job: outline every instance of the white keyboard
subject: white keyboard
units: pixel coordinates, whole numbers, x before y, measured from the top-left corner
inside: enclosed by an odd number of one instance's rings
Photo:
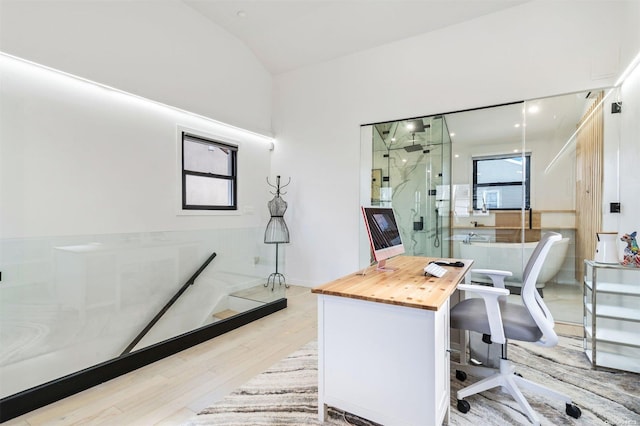
[[[439,278],[446,274],[447,270],[438,265],[434,263],[431,263],[424,268],[424,272]]]

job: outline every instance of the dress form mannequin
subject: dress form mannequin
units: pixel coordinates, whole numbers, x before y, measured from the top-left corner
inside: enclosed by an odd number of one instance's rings
[[[280,285],[285,284],[285,288],[289,287],[286,283],[284,275],[278,272],[278,244],[290,242],[289,237],[289,231],[284,218],[284,214],[287,208],[287,202],[281,196],[281,189],[289,185],[290,181],[282,187],[280,185],[280,176],[278,175],[276,179],[276,186],[272,185],[267,178],[267,183],[276,189],[274,196],[268,203],[268,207],[271,217],[265,230],[264,241],[267,244],[276,244],[276,269],[275,273],[270,274],[265,285],[266,288],[271,282],[273,292],[277,278]]]
[[[265,231],[264,242],[268,244],[289,243],[289,232],[286,224],[284,220],[284,214],[287,208],[287,202],[282,199],[279,194],[268,202],[268,208],[270,212],[271,218],[268,223]]]

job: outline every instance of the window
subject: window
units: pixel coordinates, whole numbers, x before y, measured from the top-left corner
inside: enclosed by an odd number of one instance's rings
[[[483,209],[483,205],[488,209],[530,209],[530,154],[509,155],[477,158],[473,160],[473,209],[478,210]]]
[[[182,132],[182,208],[190,210],[237,210],[237,157],[238,147]]]

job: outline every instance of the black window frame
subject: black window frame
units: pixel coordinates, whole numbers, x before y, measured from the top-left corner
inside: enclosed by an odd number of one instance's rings
[[[181,152],[182,156],[181,160],[182,172],[182,210],[238,210],[237,178],[238,176],[238,146],[216,140],[191,133],[182,131],[181,140]],[[231,153],[231,174],[225,175],[188,170],[185,167],[185,138],[194,139],[200,142],[224,149],[228,149]],[[186,197],[186,184],[187,176],[195,176],[213,179],[219,179],[231,181],[231,205],[199,205],[187,204]]]
[[[506,211],[523,210],[530,210],[530,187],[531,181],[530,177],[531,161],[531,153],[527,152],[526,153],[514,154],[508,154],[473,158],[473,193],[472,206],[474,210],[481,210],[482,206],[478,204],[478,188],[489,188],[495,186],[523,186],[523,181],[501,182],[478,184],[477,173],[478,161],[496,160],[514,158],[525,158],[524,185],[525,189],[524,202],[524,206],[509,208],[492,208],[492,210],[502,210]]]

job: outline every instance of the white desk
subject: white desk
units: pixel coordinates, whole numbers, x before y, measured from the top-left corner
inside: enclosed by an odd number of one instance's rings
[[[460,268],[445,267],[450,271],[441,278],[425,277],[423,269],[432,258],[401,256],[387,262],[388,267],[399,268],[392,272],[382,272],[371,268],[366,276],[352,274],[311,290],[318,295],[318,369],[319,421],[324,421],[328,405],[385,425],[438,425],[449,418],[449,298],[468,271],[473,261],[464,259],[465,266]]]

